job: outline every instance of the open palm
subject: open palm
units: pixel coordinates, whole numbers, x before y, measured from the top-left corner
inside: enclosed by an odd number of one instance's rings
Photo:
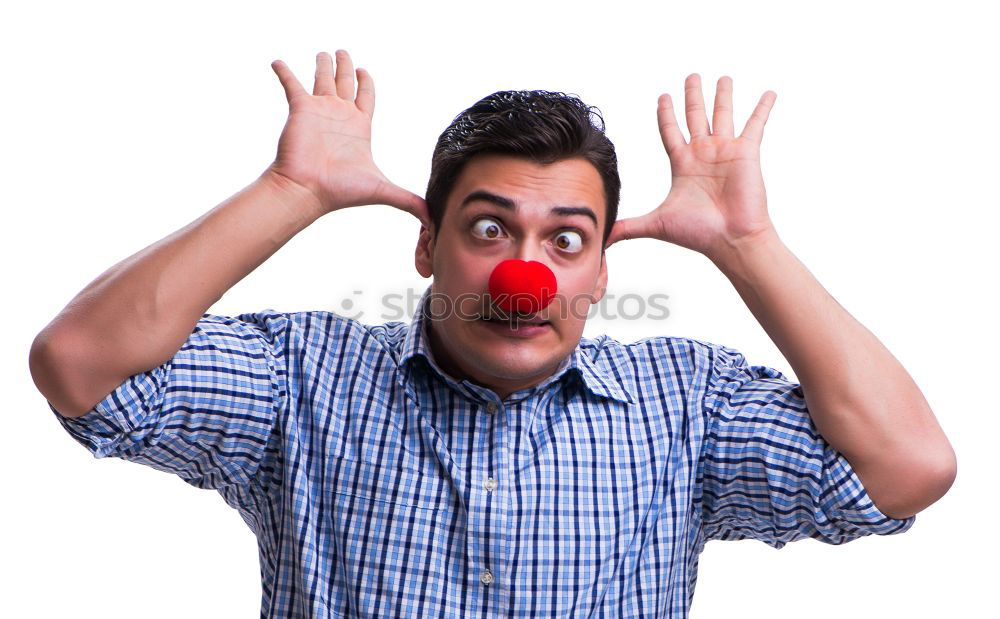
[[[279,140],[275,162],[269,167],[275,172],[305,187],[315,195],[326,211],[371,204],[386,204],[411,213],[429,226],[429,213],[424,199],[390,181],[375,164],[372,154],[371,135],[375,103],[375,90],[373,77],[363,67],[355,70],[349,54],[343,49],[337,51],[336,71],[332,56],[325,52],[317,54],[313,93],[309,94],[284,62],[277,60],[271,64],[284,89],[289,106],[289,115]]]
[[[710,255],[726,244],[764,232],[771,228],[759,158],[763,128],[776,97],[772,90],[764,93],[741,134],[734,138],[732,107],[732,79],[725,75],[718,81],[711,129],[708,122],[701,90],[700,76],[693,72],[685,81],[686,117],[691,140],[686,142],[676,121],[670,96],[664,93],[659,99],[657,113],[660,134],[671,164],[672,184],[666,199],[652,211],[642,216],[618,220],[612,229],[607,246],[621,240],[637,238],[655,238]]]

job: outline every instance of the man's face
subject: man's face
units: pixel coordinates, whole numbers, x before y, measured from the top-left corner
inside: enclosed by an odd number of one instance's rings
[[[416,251],[416,268],[424,278],[433,276],[429,339],[436,362],[449,374],[493,389],[502,398],[513,391],[536,384],[551,375],[580,342],[590,305],[603,298],[607,277],[602,241],[606,210],[602,179],[593,164],[579,157],[542,165],[508,155],[482,154],[467,162],[449,197],[440,229],[433,234],[422,227]],[[488,303],[488,280],[495,266],[505,259],[543,262],[555,274],[558,289],[554,300],[536,316],[549,323],[532,335],[519,334],[476,318]],[[485,192],[510,200],[516,207],[506,208],[482,197],[469,196],[475,192]],[[552,211],[558,207],[582,207],[593,213],[594,219],[584,214]]]

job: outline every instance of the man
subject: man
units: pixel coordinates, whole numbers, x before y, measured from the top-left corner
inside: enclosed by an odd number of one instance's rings
[[[253,184],[186,227],[115,266],[89,285],[36,339],[30,359],[33,378],[62,425],[97,457],[116,456],[176,474],[195,487],[216,489],[258,535],[263,583],[262,616],[589,616],[686,617],[693,597],[700,551],[712,539],[758,539],[774,547],[809,537],[831,544],[903,532],[952,485],[955,455],[918,388],[888,351],[829,296],[784,246],[768,219],[758,149],[774,92],[765,93],[740,136],[733,137],[730,79],[720,78],[710,130],[696,73],[685,84],[690,143],[681,136],[668,94],[659,99],[658,118],[674,181],[666,200],[647,216],[616,221],[619,183],[614,149],[578,98],[542,91],[495,92],[458,116],[438,140],[425,200],[391,183],[373,162],[370,146],[374,80],[340,49],[336,60],[321,52],[311,96],[282,62],[273,63],[291,108],[274,163]],[[204,313],[221,295],[317,218],[341,208],[389,203],[422,221],[414,262],[421,275],[432,278],[412,321],[369,325],[328,312],[260,312],[228,317]],[[606,337],[582,338],[587,306],[601,299],[607,282],[606,246],[635,237],[656,238],[702,252],[726,274],[803,382],[791,383],[777,370],[748,364],[738,350],[698,340],[660,335],[625,345]],[[539,263],[555,277],[559,294],[529,314],[501,312],[488,284],[499,263]]]

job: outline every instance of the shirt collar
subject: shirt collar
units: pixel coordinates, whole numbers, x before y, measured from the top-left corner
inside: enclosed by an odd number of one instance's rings
[[[601,369],[588,352],[579,343],[574,351],[547,382],[558,380],[565,374],[574,372],[581,378],[583,383],[593,394],[610,398],[629,404],[634,403],[634,398],[618,379]],[[428,340],[426,306],[433,286],[429,285],[418,301],[416,309],[405,335],[399,361],[400,370],[397,377],[402,387],[406,387],[412,372],[413,360],[419,356],[424,357],[428,365],[443,378],[450,381],[434,359]],[[590,349],[591,354],[599,350],[599,346],[595,349]],[[603,342],[606,336],[602,336],[598,341]]]

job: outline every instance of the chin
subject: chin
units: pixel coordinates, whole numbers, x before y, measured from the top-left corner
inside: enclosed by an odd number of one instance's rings
[[[449,324],[445,331],[455,329],[454,336],[444,338],[453,343],[453,357],[461,367],[467,368],[464,373],[494,378],[498,380],[515,382],[531,380],[555,369],[575,348],[576,342],[571,346],[567,346],[560,329],[563,325],[551,325],[541,332],[533,335],[521,336],[506,333],[502,330],[484,326],[478,322],[463,322],[459,324]]]
[[[551,346],[540,349],[536,347],[520,347],[516,349],[504,350],[498,346],[494,346],[487,348],[470,348],[471,355],[465,361],[475,367],[482,373],[500,379],[514,381],[530,379],[557,366],[566,355],[562,354],[554,354]]]

